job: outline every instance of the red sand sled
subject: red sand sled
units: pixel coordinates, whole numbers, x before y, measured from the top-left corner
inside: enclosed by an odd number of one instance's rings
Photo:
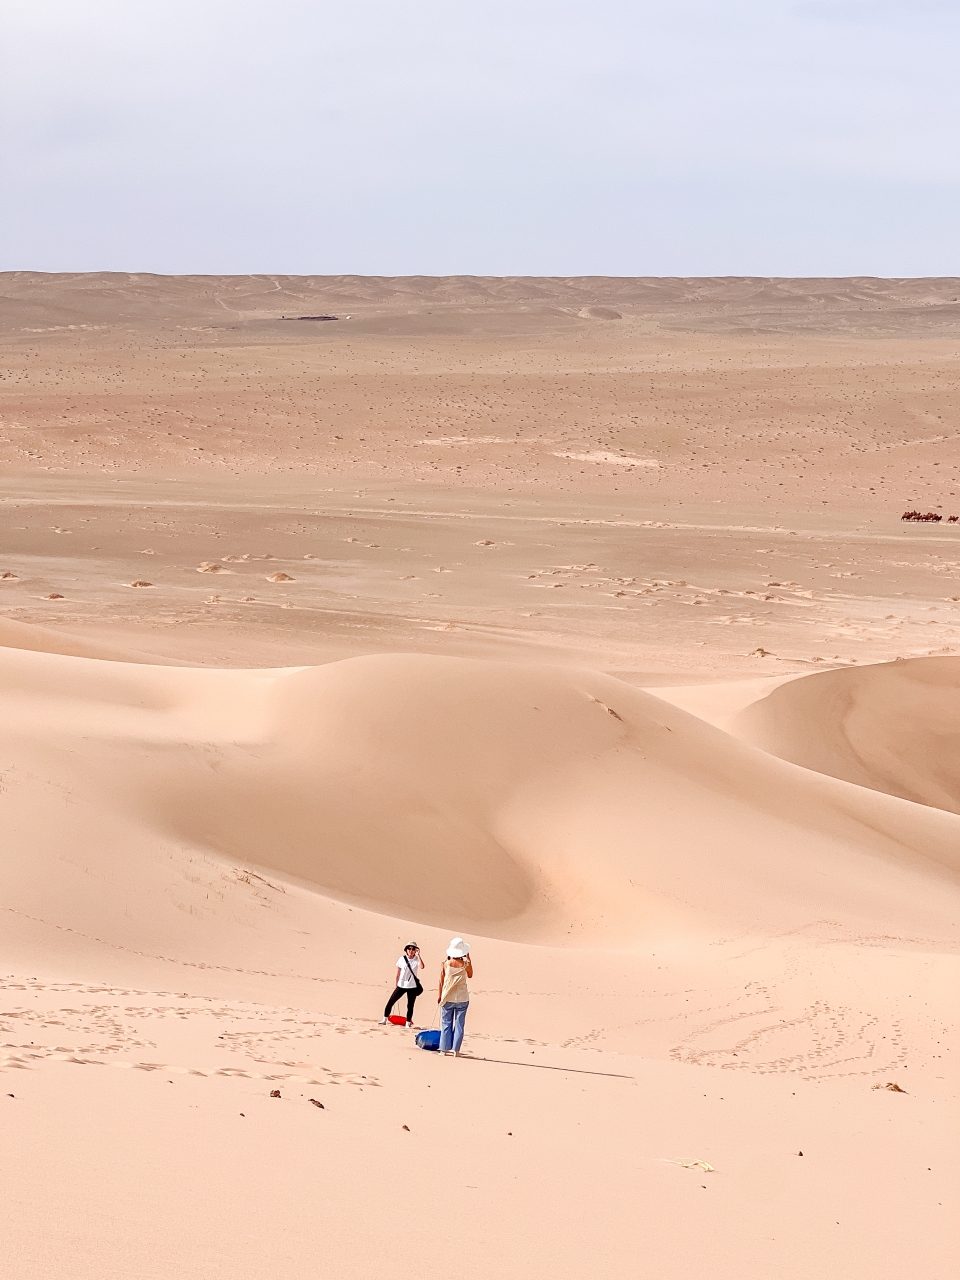
[[[398,1015],[392,1014],[388,1018],[388,1022],[394,1025],[403,1026],[407,1025],[406,1017]]]

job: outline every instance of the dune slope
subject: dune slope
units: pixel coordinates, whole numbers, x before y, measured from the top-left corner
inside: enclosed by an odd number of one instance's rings
[[[928,657],[820,673],[785,683],[735,716],[730,727],[740,737],[785,760],[872,789],[960,814],[960,658]]]
[[[452,1116],[459,1160],[470,1170],[461,1269],[466,1278],[584,1275],[601,1255],[612,1276],[633,1276],[639,1252],[658,1270],[692,1280],[711,1257],[720,1280],[806,1280],[812,1257],[821,1273],[901,1280],[903,1215],[918,1225],[917,1257],[927,1275],[953,1275],[956,1244],[942,1219],[955,1198],[948,1090],[960,891],[960,816],[809,771],[766,753],[643,691],[591,670],[397,654],[259,672],[160,667],[9,648],[0,650],[0,914],[5,971],[0,1018],[4,1132],[22,1155],[0,1174],[11,1225],[5,1247],[17,1276],[172,1280],[186,1272],[255,1280],[282,1265],[290,1276],[380,1274],[385,1235],[391,1240],[392,1276],[420,1268],[436,1233],[428,1213],[413,1234],[396,1178],[413,1160],[425,1205],[448,1195]],[[400,1028],[377,1026],[399,945],[415,935],[430,965],[416,1018],[430,1025],[437,960],[453,930],[470,936],[476,960],[465,1061],[420,1053]]]
[[[762,753],[641,690],[588,670],[402,655],[348,660],[316,668],[245,672],[155,668],[9,650],[2,652],[7,731],[4,753],[13,771],[30,774],[3,796],[8,818],[32,852],[32,892],[57,893],[63,855],[98,860],[104,876],[131,875],[135,848],[145,860],[194,854],[276,870],[324,895],[389,915],[440,925],[453,918],[477,933],[531,942],[600,941],[627,943],[734,928],[761,932],[802,927],[826,915],[861,930],[942,932],[955,916],[960,818],[797,769]],[[164,934],[149,893],[137,902],[133,931],[128,901],[79,898],[70,909],[99,935]],[[67,827],[50,794],[66,798],[74,810]]]

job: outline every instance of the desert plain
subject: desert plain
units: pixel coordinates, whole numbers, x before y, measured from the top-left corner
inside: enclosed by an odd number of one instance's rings
[[[960,874],[960,532],[960,322],[960,280],[536,279],[18,274],[0,285],[0,909],[0,1118],[5,1272],[27,1280],[313,1277],[715,1277],[719,1280],[953,1280],[960,1272],[956,1154]],[[421,1052],[408,1029],[378,1025],[401,945],[415,937],[427,966],[416,1024],[435,1025],[438,965],[453,934],[470,940],[475,969],[462,1058]],[[941,516],[903,523],[905,509]]]

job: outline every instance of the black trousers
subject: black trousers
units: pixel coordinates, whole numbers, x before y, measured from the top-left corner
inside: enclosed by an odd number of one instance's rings
[[[384,1017],[389,1017],[394,1006],[401,997],[406,996],[407,1002],[407,1013],[406,1015],[408,1022],[412,1022],[415,1002],[419,993],[416,988],[405,988],[397,987],[388,1001],[384,1011]]]

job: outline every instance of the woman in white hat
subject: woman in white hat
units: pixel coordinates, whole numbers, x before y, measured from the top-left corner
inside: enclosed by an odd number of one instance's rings
[[[441,967],[438,995],[438,1002],[441,1007],[441,1032],[439,1050],[444,1055],[459,1056],[463,1039],[465,1020],[469,999],[467,978],[473,976],[473,968],[468,946],[461,937],[455,937],[447,948],[446,959]]]

